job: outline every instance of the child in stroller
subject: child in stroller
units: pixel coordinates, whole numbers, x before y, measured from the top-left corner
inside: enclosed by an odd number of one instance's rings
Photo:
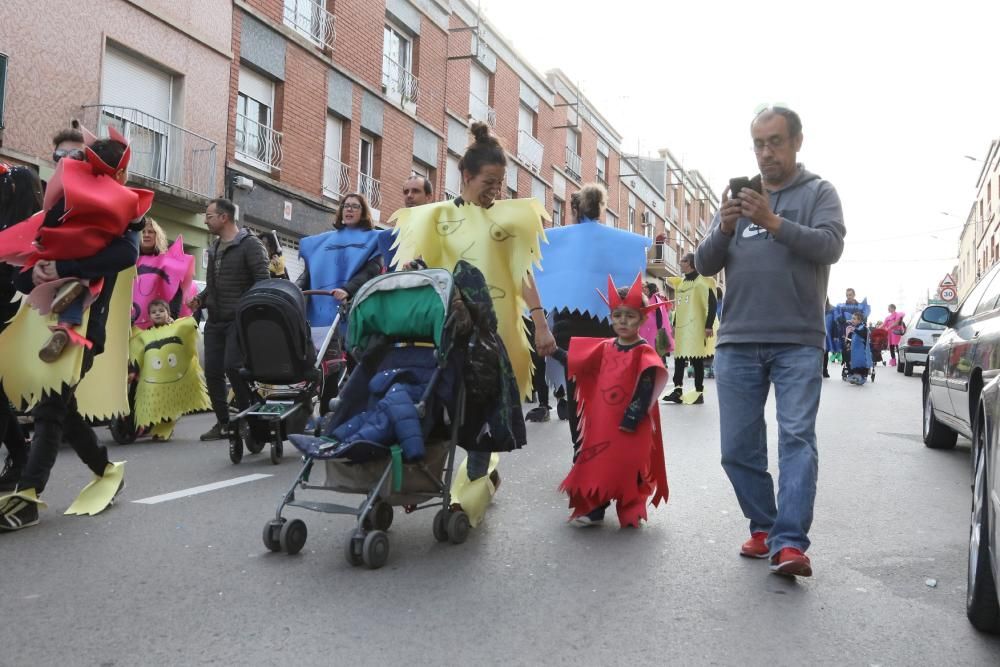
[[[356,516],[357,522],[346,544],[346,558],[351,565],[364,564],[373,570],[385,564],[389,546],[386,532],[393,519],[393,506],[405,506],[406,512],[439,507],[432,526],[435,539],[460,543],[467,537],[471,525],[465,511],[451,511],[450,492],[457,440],[464,407],[464,393],[455,335],[469,327],[467,314],[456,295],[452,275],[440,269],[383,274],[364,284],[351,302],[347,343],[358,362],[321,425],[321,435],[292,435],[289,440],[304,454],[304,465],[278,507],[276,517],[264,525],[263,541],[269,550],[294,554],[301,550],[308,534],[303,520],[281,517],[287,505],[320,512]],[[359,506],[296,500],[296,488],[363,495]],[[317,461],[325,463],[326,484],[310,484],[310,475]]]
[[[857,387],[865,384],[870,373],[873,383],[875,374],[871,349],[869,343],[870,334],[861,312],[855,312],[847,329],[844,348],[845,364],[842,373],[842,379]]]

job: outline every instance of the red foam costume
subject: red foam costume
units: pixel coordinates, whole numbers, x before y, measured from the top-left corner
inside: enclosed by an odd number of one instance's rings
[[[616,501],[621,526],[636,526],[647,517],[646,506],[651,497],[654,507],[669,497],[657,398],[665,385],[668,376],[662,361],[651,346],[645,343],[623,350],[616,347],[616,340],[576,337],[570,340],[567,374],[575,380],[581,421],[582,444],[574,465],[559,489],[568,494],[572,519],[589,513],[612,500]],[[655,370],[654,390],[644,419],[640,420],[634,432],[621,431],[619,426],[643,372],[651,368]],[[621,300],[609,279],[610,307],[625,305],[641,312],[649,309],[642,307],[641,282],[637,279],[625,300]]]

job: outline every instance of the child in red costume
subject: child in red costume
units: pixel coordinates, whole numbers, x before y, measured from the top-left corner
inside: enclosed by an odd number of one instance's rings
[[[84,259],[95,255],[121,236],[132,221],[141,217],[150,207],[153,195],[150,191],[125,187],[131,150],[124,137],[111,126],[109,139],[97,140],[90,134],[84,161],[61,159],[47,189],[43,210],[22,223],[0,232],[0,260],[32,270],[38,265],[44,275],[58,276],[58,263]],[[85,337],[75,330],[82,324],[84,310],[100,291],[102,280],[86,281],[54,278],[37,283],[28,300],[42,313],[54,312],[59,315],[58,324],[51,327],[52,333],[39,352],[39,358],[50,363],[58,359],[69,342],[89,346]]]
[[[592,525],[603,520],[605,511],[612,500],[616,501],[621,527],[636,527],[647,518],[646,506],[651,497],[654,505],[667,500],[668,490],[657,399],[666,382],[667,373],[657,353],[638,333],[648,311],[639,276],[629,290],[616,289],[609,276],[608,302],[616,338],[606,339],[574,337],[570,341],[568,355],[560,349],[553,356],[567,365],[568,375],[575,380],[581,416],[582,444],[570,472],[559,488],[568,494],[573,512],[570,519],[580,525]]]

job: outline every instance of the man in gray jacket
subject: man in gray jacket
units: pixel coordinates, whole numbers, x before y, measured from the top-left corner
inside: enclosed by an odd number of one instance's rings
[[[715,363],[720,412],[722,463],[749,523],[750,539],[741,547],[741,556],[770,559],[772,572],[792,576],[811,576],[808,532],[812,522],[818,466],[815,425],[820,396],[825,335],[824,309],[830,266],[841,257],[845,229],[840,201],[834,186],[806,170],[796,159],[803,140],[800,117],[790,109],[774,106],[760,110],[750,127],[764,194],[745,187],[726,196],[709,233],[696,252],[695,265],[703,275],[714,275],[725,268],[727,285],[726,312],[718,336]],[[772,383],[775,387],[778,426],[779,484],[776,500],[768,462],[764,408]]]
[[[228,199],[214,199],[208,205],[205,215],[205,222],[210,232],[218,237],[210,247],[205,290],[192,299],[189,305],[193,311],[206,306],[210,315],[204,331],[204,365],[207,388],[217,420],[217,425],[201,436],[201,440],[216,440],[228,437],[229,414],[226,394],[225,377],[229,378],[238,406],[242,410],[249,407],[251,398],[248,384],[237,374],[242,362],[235,324],[236,310],[240,299],[255,283],[269,278],[267,253],[262,243],[256,236],[236,226],[234,205]]]

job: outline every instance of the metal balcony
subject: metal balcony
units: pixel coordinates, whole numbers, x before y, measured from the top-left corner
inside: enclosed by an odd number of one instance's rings
[[[473,119],[487,123],[490,127],[495,129],[496,125],[496,113],[494,108],[490,107],[488,103],[470,91],[469,102],[469,116]]]
[[[284,0],[284,23],[317,45],[333,48],[336,38],[335,19],[334,15],[328,12],[322,4],[313,0]]]
[[[323,185],[323,194],[328,197],[338,199],[342,196],[350,191],[349,166],[330,156],[324,156],[324,162]]]
[[[666,275],[679,275],[679,266],[676,248],[664,243],[654,243],[647,252],[648,267],[652,273]]]
[[[372,209],[379,209],[381,204],[381,196],[380,191],[381,185],[379,181],[363,173],[359,173],[358,186],[358,192],[364,196]]]
[[[394,100],[399,99],[402,104],[416,104],[417,100],[419,81],[412,73],[387,55],[383,55],[382,87],[387,97]]]
[[[270,127],[257,122],[237,112],[236,119],[235,146],[236,158],[266,171],[273,169],[280,169],[281,157],[281,144],[282,134]]]
[[[108,105],[88,105],[83,107],[85,123],[96,130],[98,136],[106,136],[108,126],[114,126],[128,139],[132,150],[132,157],[129,168],[130,172],[156,182],[208,198],[216,197],[216,143],[184,128],[146,113],[134,108]]]
[[[538,173],[542,165],[544,148],[542,143],[529,133],[524,130],[520,130],[518,136],[518,158],[522,160],[533,172]]]
[[[582,160],[581,156],[575,153],[574,150],[567,146],[565,150],[565,166],[570,175],[579,180],[582,175]]]

